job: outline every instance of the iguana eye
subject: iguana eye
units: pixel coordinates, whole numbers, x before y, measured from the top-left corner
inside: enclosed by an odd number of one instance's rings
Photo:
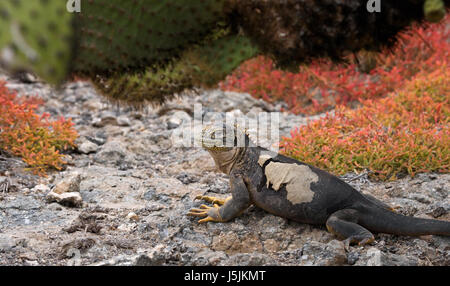
[[[215,139],[215,133],[214,131],[211,135],[211,139]]]

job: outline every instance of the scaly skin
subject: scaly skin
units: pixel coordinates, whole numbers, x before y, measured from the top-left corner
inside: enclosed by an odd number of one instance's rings
[[[202,146],[211,154],[220,170],[229,175],[230,179],[230,189],[232,196],[224,200],[211,197],[199,196],[195,199],[201,199],[214,204],[213,208],[203,205],[198,209],[192,209],[187,215],[204,218],[198,222],[226,222],[236,217],[253,204],[273,214],[303,223],[316,224],[325,224],[329,231],[345,241],[346,248],[351,244],[365,245],[374,241],[373,232],[387,233],[401,235],[416,236],[433,234],[438,235],[450,236],[450,222],[444,221],[411,217],[395,213],[388,205],[370,196],[363,195],[352,187],[338,178],[324,171],[291,158],[271,152],[263,148],[255,146],[246,135],[242,134],[237,128],[208,126],[203,129],[202,138]],[[233,139],[243,136],[245,140],[243,147],[223,146],[225,136],[229,130],[234,131],[231,135]],[[230,140],[235,144],[237,140]]]

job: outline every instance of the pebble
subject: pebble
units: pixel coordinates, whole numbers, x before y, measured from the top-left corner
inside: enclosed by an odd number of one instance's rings
[[[0,253],[4,252],[8,252],[12,250],[16,245],[15,240],[13,239],[9,236],[0,234]]]
[[[59,182],[58,181],[52,191],[53,192],[57,194],[70,193],[75,193],[80,191],[80,185],[82,178],[81,179],[81,174],[77,172],[69,174],[65,175]]]
[[[122,224],[117,227],[117,230],[124,232],[131,232],[137,225],[134,223],[130,223],[132,224]]]
[[[105,111],[100,114],[100,117],[94,119],[92,123],[93,126],[96,127],[104,127],[107,125],[118,125],[117,117],[115,113],[114,112],[106,111]]]
[[[184,111],[176,111],[168,118],[167,123],[168,130],[169,129],[173,129],[177,128],[184,123],[187,123],[192,121],[193,120],[189,114]]]
[[[117,125],[120,126],[124,127],[131,126],[131,122],[129,118],[126,116],[119,116],[117,119]]]
[[[337,240],[333,240],[326,244],[316,241],[310,241],[305,244],[302,249],[303,255],[300,264],[306,266],[319,266],[344,265],[347,261],[347,257],[344,246],[343,242]]]
[[[94,157],[94,159],[97,163],[104,164],[119,164],[123,162],[126,157],[128,153],[125,147],[122,142],[116,141],[109,141],[103,145],[99,152],[98,151]]]
[[[46,198],[49,203],[54,202],[56,202],[62,205],[70,207],[81,207],[83,203],[83,200],[79,192],[67,192],[60,194],[52,191],[47,194]]]
[[[134,212],[130,212],[127,216],[126,218],[131,221],[137,221],[139,220],[139,216],[135,213]]]
[[[46,193],[50,191],[50,187],[48,185],[40,184],[38,185],[36,185],[33,189],[32,187],[32,192],[37,193],[35,192]]]
[[[364,255],[362,255],[355,265],[363,266],[417,266],[417,258],[409,256],[395,254],[391,253],[383,252],[375,247],[371,247],[366,251]]]
[[[77,146],[78,151],[84,154],[96,153],[99,148],[98,145],[90,141],[86,140],[86,141]]]

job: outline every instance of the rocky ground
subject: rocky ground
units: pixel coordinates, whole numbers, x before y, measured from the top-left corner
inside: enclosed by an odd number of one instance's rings
[[[36,94],[45,97],[46,103],[40,111],[72,118],[79,133],[78,148],[67,155],[70,163],[63,172],[51,172],[47,178],[39,178],[25,171],[20,159],[0,153],[0,265],[450,265],[450,238],[427,236],[416,238],[379,234],[372,245],[345,250],[344,245],[322,227],[296,223],[267,213],[255,207],[251,207],[239,217],[228,223],[198,224],[195,218],[185,216],[188,210],[203,203],[192,200],[198,195],[227,197],[228,181],[226,176],[218,172],[207,152],[200,148],[176,146],[172,134],[181,131],[194,116],[194,104],[202,104],[203,116],[208,112],[228,112],[236,116],[246,115],[251,118],[260,112],[279,111],[282,105],[273,106],[244,94],[204,91],[197,96],[173,101],[160,108],[147,108],[140,110],[115,106],[99,96],[89,84],[84,82],[70,83],[58,92],[39,82],[25,83],[9,79],[8,87],[22,94]],[[419,174],[414,178],[406,177],[394,182],[372,182],[363,174],[348,174],[342,178],[364,193],[368,193],[396,207],[398,212],[414,216],[450,220],[450,174]],[[280,134],[288,136],[291,128],[306,123],[308,118],[281,112],[280,121]]]

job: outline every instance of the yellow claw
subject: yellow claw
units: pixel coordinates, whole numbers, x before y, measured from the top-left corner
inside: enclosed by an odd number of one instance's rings
[[[359,246],[363,246],[368,244],[372,244],[370,243],[374,242],[375,238],[372,236],[371,238],[367,238],[359,242],[358,243]]]
[[[221,222],[223,221],[220,215],[219,209],[219,205],[216,204],[212,207],[202,204],[199,208],[195,208],[190,210],[187,214],[189,216],[194,216],[204,218],[200,220],[199,219],[198,223],[202,223],[211,221],[216,222]],[[217,217],[210,216],[214,214],[210,214],[211,209],[212,209],[216,210],[216,214],[213,215]]]
[[[226,199],[218,198],[209,196],[205,196],[200,195],[196,196],[194,200],[200,199],[198,200],[203,200],[210,203],[221,205],[226,204],[224,203],[228,200]]]
[[[198,221],[199,224],[211,221],[213,222],[217,220],[215,220],[211,217],[209,216],[205,218]]]
[[[190,216],[204,217],[208,215],[207,213],[210,208],[211,210],[211,207],[207,206],[203,204],[203,205],[200,206],[200,208],[195,208],[190,210],[187,215]]]

